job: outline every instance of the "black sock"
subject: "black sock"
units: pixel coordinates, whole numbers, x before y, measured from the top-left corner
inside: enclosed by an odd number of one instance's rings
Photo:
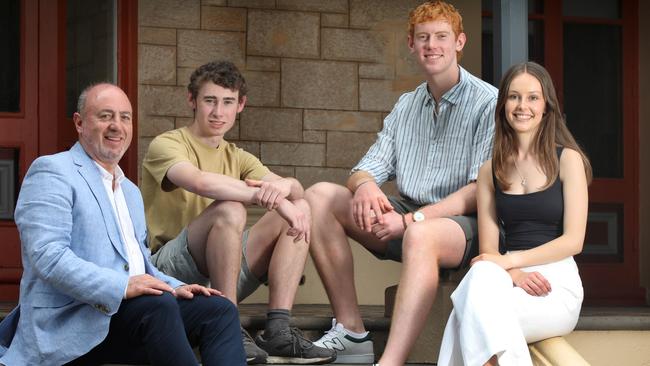
[[[288,329],[289,325],[291,313],[288,309],[270,309],[267,313],[267,319],[264,334],[267,337],[272,336],[284,329]]]

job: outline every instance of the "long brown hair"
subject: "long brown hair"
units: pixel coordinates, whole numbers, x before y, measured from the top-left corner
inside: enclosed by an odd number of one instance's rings
[[[540,82],[545,103],[545,111],[538,129],[535,134],[531,148],[531,152],[536,156],[542,171],[548,177],[544,189],[553,183],[559,172],[559,161],[556,151],[558,145],[575,150],[581,154],[588,184],[592,179],[592,169],[589,160],[568,129],[564,120],[550,75],[544,67],[534,62],[524,62],[511,66],[501,79],[495,113],[495,133],[492,162],[495,176],[498,183],[502,190],[508,190],[511,183],[506,180],[506,172],[510,159],[516,159],[518,148],[518,142],[515,132],[506,119],[505,107],[510,86],[514,78],[523,73],[530,74]]]

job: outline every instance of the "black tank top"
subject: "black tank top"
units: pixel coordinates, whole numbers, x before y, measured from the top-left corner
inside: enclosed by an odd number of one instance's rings
[[[505,249],[509,251],[530,249],[546,243],[562,235],[563,231],[563,217],[564,209],[562,183],[558,175],[553,183],[546,190],[525,194],[510,194],[502,192],[497,182],[493,171],[493,179],[495,190],[495,200],[497,217],[505,233]],[[557,152],[559,160],[563,147],[558,147]]]

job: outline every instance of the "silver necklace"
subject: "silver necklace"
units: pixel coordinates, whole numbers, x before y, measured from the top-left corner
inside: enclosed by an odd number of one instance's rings
[[[522,187],[525,187],[527,182],[526,183],[526,178],[522,175],[517,165],[516,161],[514,161],[514,164],[516,171],[520,178],[520,183]]]

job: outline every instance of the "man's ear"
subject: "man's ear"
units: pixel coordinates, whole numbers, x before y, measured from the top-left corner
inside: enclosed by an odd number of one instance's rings
[[[466,37],[465,33],[460,33],[457,38],[456,43],[456,51],[459,52],[463,49],[466,42]]]
[[[237,113],[243,112],[242,111],[247,101],[247,96],[241,96],[243,97],[239,98]]]
[[[187,95],[187,99],[188,105],[193,109],[191,110],[196,110],[196,102],[191,93],[189,91]]]
[[[82,129],[82,119],[81,115],[77,112],[76,111],[73,115],[73,122],[78,133],[81,133]]]
[[[410,53],[414,53],[415,49],[414,48],[414,39],[412,35],[408,35],[407,38],[407,45],[410,51]]]

